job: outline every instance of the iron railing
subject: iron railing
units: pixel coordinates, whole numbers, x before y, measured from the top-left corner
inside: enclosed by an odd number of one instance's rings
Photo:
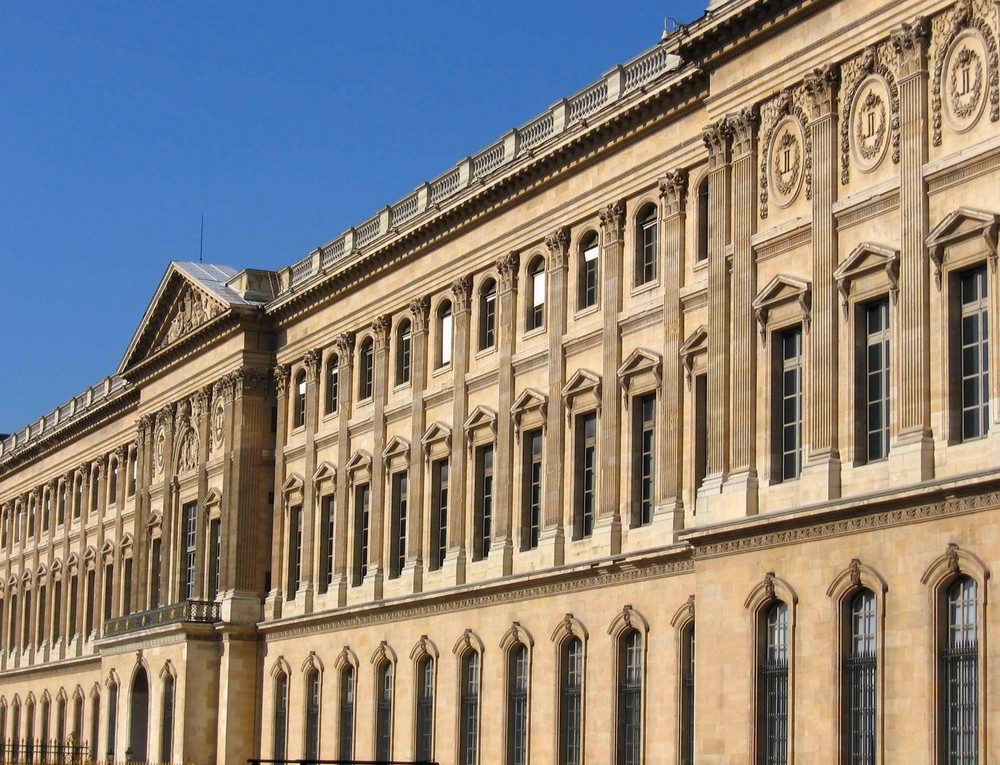
[[[34,740],[30,741],[26,740],[14,741],[8,739],[0,748],[0,763],[7,765],[52,765],[82,763],[92,762],[90,746],[86,743],[77,744],[68,742]]]
[[[178,603],[107,620],[104,624],[104,636],[123,634],[165,624],[186,622],[211,624],[221,621],[221,608],[219,603],[213,601],[187,600]]]
[[[248,765],[438,765],[437,761],[421,760],[368,760],[346,759],[262,759],[252,758],[247,760]]]

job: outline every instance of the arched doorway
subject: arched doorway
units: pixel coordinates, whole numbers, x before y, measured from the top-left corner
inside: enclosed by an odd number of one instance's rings
[[[130,717],[128,750],[126,754],[128,760],[135,762],[147,762],[147,756],[149,709],[149,683],[147,674],[143,666],[138,666],[133,678],[130,699]]]

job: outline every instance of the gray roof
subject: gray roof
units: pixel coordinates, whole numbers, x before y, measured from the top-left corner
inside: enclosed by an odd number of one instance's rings
[[[172,261],[174,267],[220,300],[230,305],[258,306],[264,302],[248,300],[227,286],[227,282],[240,272],[229,266],[203,263]]]

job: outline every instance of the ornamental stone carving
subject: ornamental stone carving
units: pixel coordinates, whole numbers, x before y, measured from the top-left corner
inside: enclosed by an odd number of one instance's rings
[[[840,136],[841,150],[841,184],[849,184],[852,163],[864,172],[869,172],[881,163],[891,146],[893,164],[899,163],[899,102],[898,87],[893,67],[893,54],[887,43],[875,46],[871,46],[845,64],[842,69]]]
[[[1000,121],[1000,62],[998,58],[997,38],[1000,16],[986,0],[960,0],[951,10],[933,19],[931,31],[933,70],[931,91],[932,144],[939,147],[942,142],[944,121],[957,132],[965,132],[977,124],[989,102],[990,122]]]
[[[760,118],[758,105],[752,105],[743,108],[727,116],[727,122],[730,128],[732,137],[732,151],[734,157],[741,157],[752,153]]]
[[[801,187],[804,147],[802,128],[797,120],[787,116],[777,127],[774,133],[769,150],[768,163],[768,179],[773,192],[773,201],[780,207],[787,207],[795,200]]]
[[[317,379],[319,370],[321,363],[321,353],[315,350],[308,350],[304,356],[303,360],[303,364],[305,368],[308,381],[314,381]]]
[[[451,286],[454,302],[454,311],[456,314],[468,311],[471,292],[471,280],[468,276],[463,276],[453,282]]]
[[[499,287],[501,292],[508,292],[515,288],[517,280],[517,273],[519,265],[519,254],[515,251],[510,251],[508,254],[498,259],[495,265],[497,271],[499,282]]]
[[[917,73],[925,68],[927,46],[930,30],[929,23],[925,17],[918,17],[911,22],[905,22],[892,31],[890,40],[897,59],[897,68],[899,77],[904,78]]]
[[[253,367],[242,367],[232,373],[234,394],[263,397],[269,393],[269,375],[266,370]]]
[[[276,389],[277,397],[285,397],[287,393],[290,376],[290,370],[288,366],[283,364],[274,366],[273,373]]]
[[[391,318],[387,313],[376,317],[371,326],[374,342],[374,346],[376,350],[383,350],[387,347],[391,324]]]
[[[568,227],[559,227],[552,233],[546,237],[545,244],[550,253],[550,268],[560,268],[564,266],[566,262],[570,238]]]
[[[809,121],[807,109],[810,99],[803,85],[783,90],[774,98],[764,103],[761,109],[761,130],[763,150],[760,157],[759,178],[759,213],[761,218],[767,218],[771,200],[780,207],[788,207],[804,188],[806,199],[811,199],[812,177],[812,143],[811,132],[804,127]]]
[[[427,331],[427,323],[429,311],[429,300],[425,297],[420,297],[411,301],[408,306],[408,310],[411,315],[412,327],[414,333],[423,332]]]
[[[334,339],[334,343],[342,363],[349,364],[352,357],[355,344],[355,333],[348,331],[340,334]]]
[[[686,202],[688,183],[688,172],[682,168],[677,170],[669,171],[658,182],[659,195],[662,201],[664,216],[676,215],[684,212]]]
[[[225,410],[225,403],[220,396],[214,400],[211,423],[212,434],[213,438],[213,446],[216,450],[222,447],[224,440]]]
[[[195,469],[199,464],[198,446],[196,432],[192,429],[188,429],[183,436],[178,450],[177,465],[177,473],[183,473]]]
[[[721,167],[729,162],[731,130],[728,120],[724,118],[703,129],[702,137],[709,154],[709,169],[713,170]]]
[[[153,351],[157,351],[175,342],[181,337],[199,327],[222,312],[222,307],[207,295],[188,287],[178,299],[176,311],[171,320],[166,333]]]
[[[624,200],[620,200],[608,205],[599,212],[599,223],[604,235],[606,243],[611,242],[618,241],[624,236],[625,218],[626,209]]]
[[[835,111],[836,88],[839,81],[839,71],[834,65],[825,65],[814,69],[804,79],[803,86],[806,94],[809,98],[811,117],[815,119],[831,114]]]

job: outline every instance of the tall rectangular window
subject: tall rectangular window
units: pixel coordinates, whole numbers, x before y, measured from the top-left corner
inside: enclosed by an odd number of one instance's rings
[[[72,638],[78,634],[77,626],[79,589],[78,580],[78,576],[75,574],[70,577],[68,608],[68,635]]]
[[[293,601],[301,582],[302,558],[302,525],[303,521],[301,505],[290,508],[289,515],[289,558],[288,599]]]
[[[941,656],[939,699],[939,728],[942,732],[940,744],[941,752],[940,761],[946,765],[975,765],[979,762],[978,705],[979,698],[978,605],[976,581],[967,576],[961,576],[947,589],[945,604],[946,629]]]
[[[327,363],[326,370],[325,413],[330,414],[336,412],[338,406],[339,392],[339,358],[335,355],[330,357]]]
[[[637,630],[632,629],[626,632],[619,640],[618,674],[619,678],[617,713],[617,762],[621,765],[640,765],[642,736],[642,698],[643,652],[642,637]]]
[[[452,359],[453,341],[453,316],[451,312],[450,305],[447,309],[442,311],[439,315],[439,330],[440,334],[439,343],[439,350],[440,366],[445,366],[451,363]]]
[[[693,620],[681,631],[681,644],[682,648],[681,659],[681,696],[680,745],[681,754],[680,765],[694,765],[694,709],[695,687],[695,626]]]
[[[392,728],[393,667],[390,662],[384,661],[377,671],[375,736],[376,746],[375,759],[384,762],[391,760]]]
[[[197,546],[197,503],[191,502],[183,505],[183,528],[182,591],[184,598],[189,600],[194,599],[196,590],[195,566]]]
[[[30,590],[24,593],[23,597],[22,618],[23,620],[21,632],[22,650],[27,650],[31,641],[32,592]]]
[[[443,565],[447,551],[448,497],[449,466],[447,460],[439,460],[432,463],[432,504],[431,527],[431,569],[439,569]]]
[[[126,558],[123,562],[123,583],[122,602],[120,606],[120,613],[125,614],[132,614],[132,609],[131,596],[132,592],[133,562],[131,558]]]
[[[151,608],[158,608],[160,604],[161,570],[161,554],[162,544],[160,536],[152,540],[150,559],[149,603]]]
[[[353,585],[357,586],[361,585],[367,573],[369,546],[370,500],[370,484],[363,484],[355,487],[354,548]]]
[[[479,349],[483,350],[494,347],[496,343],[497,299],[496,283],[491,281],[483,290],[480,301],[480,326]]]
[[[38,615],[36,621],[36,638],[35,640],[36,646],[40,648],[45,638],[45,621],[47,602],[47,597],[46,587],[43,585],[39,587],[38,602]]]
[[[573,637],[563,643],[560,659],[559,734],[559,762],[565,765],[582,765],[583,721],[583,705],[582,701],[583,677],[583,646],[579,638]]]
[[[877,683],[876,678],[876,619],[874,594],[869,589],[862,589],[849,600],[847,646],[843,669],[844,737],[844,765],[876,765],[876,754]]]
[[[508,652],[508,670],[507,685],[508,689],[507,708],[507,765],[527,765],[528,702],[529,662],[527,647],[522,643],[518,643]]]
[[[341,673],[339,709],[339,759],[348,761],[353,759],[353,745],[355,697],[355,668],[350,664],[344,666]]]
[[[322,505],[322,527],[324,531],[323,555],[324,563],[324,580],[327,586],[332,585],[334,580],[335,542],[335,495],[331,494],[323,498]]]
[[[103,605],[103,619],[107,619],[112,618],[113,614],[114,571],[113,564],[107,564],[104,568],[104,582]]]
[[[62,636],[62,595],[63,591],[62,586],[62,581],[56,581],[53,586],[53,613],[51,633],[51,642],[54,643]],[[0,613],[2,613],[2,608],[0,608]]]
[[[173,725],[174,709],[174,677],[168,673],[163,681],[161,737],[161,743],[160,758],[162,763],[169,763],[172,758]]]
[[[538,548],[541,523],[542,491],[542,478],[543,430],[537,429],[525,433],[522,439],[522,516],[521,520],[522,534],[522,549],[526,550]]]
[[[865,329],[864,401],[865,445],[866,461],[871,462],[884,459],[889,455],[890,397],[889,393],[890,367],[889,305],[887,299],[865,305],[864,309]]]
[[[417,670],[417,682],[418,686],[417,697],[416,742],[416,757],[418,761],[431,761],[433,757],[433,734],[435,674],[434,659],[426,654],[418,663]]]
[[[306,710],[305,755],[306,760],[319,760],[319,729],[321,700],[320,695],[320,678],[318,669],[311,669],[306,677]]]
[[[286,759],[287,745],[288,698],[288,676],[283,672],[279,672],[275,680],[274,696],[273,745],[273,756],[275,760],[282,761]]]
[[[459,765],[478,765],[480,674],[480,655],[471,649],[463,656],[461,664],[461,679]]]
[[[580,310],[597,305],[599,284],[599,243],[595,234],[590,234],[583,242],[581,254],[581,265],[579,285],[579,295],[578,306]]]
[[[656,277],[657,254],[658,210],[651,205],[638,223],[635,284],[640,285],[652,282]]]
[[[221,518],[214,518],[209,523],[209,561],[208,570],[209,580],[208,593],[209,599],[214,599],[219,593],[221,570]]]
[[[655,467],[655,425],[656,403],[655,395],[646,395],[636,399],[633,404],[632,471],[632,512],[631,525],[635,527],[649,524],[652,520],[654,499]]]
[[[708,428],[707,415],[707,374],[699,374],[694,377],[694,431],[693,435],[694,447],[694,485],[696,490],[700,488],[707,474],[707,432]]]
[[[772,451],[774,462],[774,478],[784,481],[797,479],[801,473],[802,459],[803,398],[802,391],[803,360],[802,331],[800,326],[775,335],[775,353],[772,390],[773,406]]]
[[[391,516],[390,529],[390,578],[395,578],[400,576],[406,561],[407,516],[408,506],[408,473],[399,471],[392,476]]]
[[[473,560],[481,560],[487,558],[490,550],[493,504],[493,469],[494,451],[492,446],[484,446],[477,449],[475,455],[475,486]]]
[[[373,395],[374,375],[374,354],[373,341],[369,339],[362,343],[359,355],[359,399],[362,400],[370,399]]]
[[[758,679],[758,765],[787,765],[789,695],[788,691],[789,649],[788,611],[785,603],[777,601],[768,608],[763,617],[763,637]]]
[[[989,428],[989,367],[988,363],[989,343],[988,284],[986,267],[982,266],[962,275],[960,281],[961,305],[961,404],[962,440],[970,440],[987,435]]]
[[[96,596],[96,571],[92,568],[87,571],[86,584],[86,600],[85,623],[85,638],[90,636],[94,630],[95,620]]]
[[[576,507],[574,523],[574,539],[590,537],[593,532],[597,497],[596,493],[597,465],[596,461],[597,445],[597,413],[591,412],[577,416],[575,432],[576,442],[574,465],[576,489],[575,503]]]

